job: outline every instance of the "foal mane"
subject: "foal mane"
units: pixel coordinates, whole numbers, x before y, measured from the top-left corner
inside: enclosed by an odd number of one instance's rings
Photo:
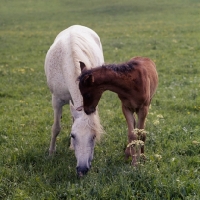
[[[90,75],[91,75],[93,71],[94,72],[100,69],[101,70],[105,69],[109,69],[115,72],[120,74],[125,73],[126,73],[130,72],[135,69],[135,67],[139,65],[139,62],[135,61],[129,61],[124,63],[118,64],[105,64],[99,67],[94,68],[89,70],[83,71],[81,75],[78,77],[78,81],[82,82],[83,81],[85,76]]]
[[[108,69],[112,70],[117,73],[126,73],[131,71],[134,70],[135,66],[137,66],[139,63],[135,61],[129,61],[124,63],[118,64],[112,64],[102,65],[102,68]]]

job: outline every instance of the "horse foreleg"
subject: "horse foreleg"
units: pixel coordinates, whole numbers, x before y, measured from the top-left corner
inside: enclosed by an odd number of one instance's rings
[[[60,121],[61,121],[62,112],[62,108],[63,104],[61,100],[52,95],[52,104],[54,112],[54,122],[52,128],[52,133],[51,138],[49,151],[49,155],[52,155],[56,150],[56,138],[59,133],[61,129]]]
[[[134,128],[135,124],[135,119],[133,115],[132,111],[122,105],[122,109],[124,116],[125,116],[128,127],[128,143],[133,142],[131,141],[137,140],[137,135],[135,135],[133,131],[135,127]],[[132,164],[135,165],[136,165],[137,161],[136,158],[136,154],[135,149],[130,147],[126,147],[125,154],[125,155],[128,160],[129,156],[132,156]]]
[[[141,108],[140,108],[137,114],[138,114],[138,129],[144,129],[145,127],[145,120],[148,113],[149,107],[150,106],[145,106]],[[141,138],[141,140],[145,143],[146,138],[146,134],[144,133]],[[141,148],[141,153],[144,154],[144,144]]]

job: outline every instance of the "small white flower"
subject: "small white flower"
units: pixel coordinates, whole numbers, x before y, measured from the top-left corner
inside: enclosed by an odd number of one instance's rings
[[[153,121],[154,126],[155,125],[158,125],[160,123],[159,120],[157,120]]]
[[[171,160],[173,163],[175,160],[174,156]]]
[[[162,156],[158,154],[153,155],[159,160],[162,159]]]
[[[200,142],[196,141],[192,141],[192,143],[196,145],[200,144]]]
[[[159,114],[158,113],[157,118],[162,119],[164,118],[163,115]]]

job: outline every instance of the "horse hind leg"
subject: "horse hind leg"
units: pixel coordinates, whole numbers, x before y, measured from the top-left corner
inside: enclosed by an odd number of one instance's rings
[[[61,124],[60,120],[61,122],[62,112],[62,106],[64,105],[63,101],[62,101],[58,98],[56,98],[53,94],[52,96],[52,104],[54,112],[54,122],[52,128],[52,133],[51,138],[49,151],[49,155],[52,155],[56,150],[56,139],[59,133],[60,133],[61,128]]]

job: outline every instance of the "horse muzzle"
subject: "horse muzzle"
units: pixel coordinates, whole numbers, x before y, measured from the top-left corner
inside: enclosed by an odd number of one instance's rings
[[[76,168],[78,177],[80,178],[87,174],[87,173],[89,170],[89,168],[87,167],[78,167]]]

